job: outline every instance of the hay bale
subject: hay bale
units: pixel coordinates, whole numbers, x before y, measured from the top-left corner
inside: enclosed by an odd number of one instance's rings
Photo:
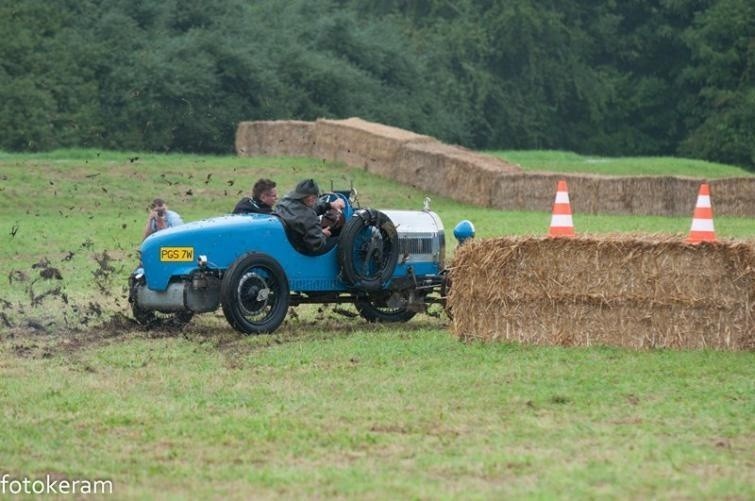
[[[356,118],[345,120],[320,120],[316,121],[315,136],[318,156],[327,160],[338,161],[361,167],[369,172],[405,183],[432,193],[450,196],[456,199],[482,205],[490,205],[490,192],[498,173],[519,172],[519,168],[498,159],[467,150],[463,148],[444,144],[428,136],[419,135],[402,129],[369,122]]]
[[[692,214],[701,180],[687,177],[663,177],[647,176],[625,177],[544,173],[532,173],[497,176],[491,195],[491,207],[508,210],[549,210],[552,205],[558,180],[565,179],[568,184],[571,204],[575,213],[631,214],[672,216]],[[710,181],[714,213],[740,216],[755,215],[755,177],[749,178],[730,178]]]
[[[391,178],[435,194],[447,196],[455,200],[482,206],[493,206],[494,187],[495,188],[501,175],[521,172],[520,168],[499,159],[471,151],[461,147],[436,142],[415,143],[417,142],[402,144],[396,160],[388,174]]]
[[[755,304],[755,244],[748,242],[690,245],[678,240],[618,237],[566,239],[530,238],[501,238],[472,242],[457,249],[451,273],[453,285],[448,302],[454,313],[453,332],[462,339],[501,340],[538,344],[590,346],[596,344],[636,348],[707,348],[737,350],[755,350],[755,326],[753,315]]]
[[[403,144],[410,143],[437,142],[435,139],[397,128],[369,122],[356,118],[351,118],[343,120],[334,120],[318,119],[315,123],[316,156],[326,160],[343,162],[349,165],[361,167],[368,171],[384,176],[391,170],[399,150]]]
[[[737,178],[729,178],[717,179],[710,181],[711,193],[714,213],[725,215],[742,216],[755,216],[755,177],[741,177]]]
[[[556,191],[556,185],[560,179],[565,179],[569,187],[569,199],[575,213],[588,214],[631,214],[674,215],[691,215],[696,199],[700,181],[693,179],[643,176],[633,177],[616,177],[610,176],[561,174],[541,172],[535,172],[524,175],[500,177],[493,195],[494,206],[501,209],[520,210],[550,210]]]
[[[257,121],[253,122],[241,122],[236,130],[235,146],[237,154],[241,156],[313,156],[314,144],[314,123],[302,121]]]
[[[497,158],[442,143],[431,137],[355,118],[343,120],[320,119],[315,122],[289,121],[240,122],[236,135],[236,152],[243,156],[267,155],[310,156],[357,166],[383,177],[394,179],[432,193],[448,196],[459,201],[507,210],[550,210],[558,179],[566,179],[569,185],[571,203],[575,213],[637,214],[650,215],[691,215],[701,179],[679,177],[622,177],[545,173],[522,173],[520,168]],[[714,180],[710,182],[714,214],[755,217],[755,177]]]

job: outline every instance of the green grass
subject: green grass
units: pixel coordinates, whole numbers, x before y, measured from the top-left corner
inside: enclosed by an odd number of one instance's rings
[[[58,472],[74,478],[112,478],[116,493],[204,497],[212,495],[308,497],[312,495],[385,498],[616,497],[729,497],[746,499],[754,495],[752,467],[754,393],[752,353],[664,352],[637,353],[611,349],[563,349],[457,343],[442,329],[415,323],[404,329],[317,330],[291,324],[273,337],[238,340],[214,327],[197,328],[182,337],[151,339],[132,334],[73,350],[49,348],[50,358],[34,359],[1,354],[4,412],[0,420],[6,438],[0,444],[0,454],[13,475],[41,476],[46,472]]]
[[[598,174],[622,176],[687,176],[708,179],[727,177],[754,176],[755,173],[739,167],[699,160],[670,157],[607,157],[580,155],[572,152],[560,151],[533,151],[490,151],[486,153],[519,165],[526,171],[545,171],[552,172]]]
[[[353,181],[364,207],[419,208],[426,194],[342,165],[308,159],[227,157],[68,150],[28,155],[0,153],[0,331],[1,473],[42,479],[47,472],[62,478],[112,479],[118,497],[301,497],[402,498],[600,497],[751,498],[755,495],[752,451],[755,446],[755,368],[752,353],[631,351],[604,348],[576,349],[458,343],[450,334],[447,319],[421,316],[402,326],[384,327],[340,315],[335,308],[299,307],[275,335],[245,338],[232,331],[219,313],[200,316],[185,331],[137,331],[119,315],[128,315],[124,283],[134,265],[149,200],[160,195],[188,221],[228,212],[259,176],[273,177],[283,193],[302,177],[314,177],[324,186],[346,187]],[[469,206],[435,196],[432,203],[449,231],[460,218],[473,220],[480,236],[545,234],[551,216],[546,212],[505,212]],[[579,232],[687,233],[690,218],[574,215]],[[716,217],[720,237],[754,238],[755,219]],[[32,265],[45,258],[61,272],[63,280],[44,280]],[[105,252],[111,258],[104,268],[97,264]]]

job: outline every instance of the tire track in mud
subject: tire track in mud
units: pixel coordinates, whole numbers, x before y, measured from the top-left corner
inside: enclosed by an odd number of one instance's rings
[[[215,351],[223,357],[225,368],[240,369],[246,367],[254,353],[278,347],[289,343],[312,342],[342,339],[358,334],[377,334],[402,330],[395,335],[403,339],[408,339],[424,330],[448,328],[448,323],[431,317],[400,325],[367,323],[361,319],[353,319],[326,306],[317,309],[316,315],[307,319],[295,314],[288,318],[278,331],[272,334],[253,336],[242,335],[226,324],[221,314],[207,315],[183,326],[162,326],[154,328],[145,328],[121,313],[113,313],[96,325],[82,329],[70,330],[63,328],[53,331],[42,332],[28,328],[15,328],[0,336],[0,352],[4,351],[21,358],[42,359],[65,357],[75,362],[83,352],[115,344],[143,340],[155,340],[176,339]]]
[[[368,324],[355,311],[340,305],[324,305],[290,308],[285,321],[273,335],[245,336],[234,331],[219,312],[198,316],[188,325],[178,326],[168,322],[161,322],[148,326],[139,325],[131,316],[124,276],[126,260],[113,257],[108,251],[94,252],[91,243],[84,242],[80,249],[67,251],[56,263],[45,257],[23,269],[19,267],[7,272],[8,288],[0,292],[0,350],[25,358],[51,358],[57,356],[71,356],[100,346],[140,339],[182,338],[190,342],[211,347],[223,356],[228,367],[235,368],[243,366],[248,356],[254,352],[292,342],[313,341],[346,337],[358,332],[381,332],[398,326]],[[90,257],[81,264],[88,269],[89,281],[84,285],[91,299],[76,300],[69,295],[69,290],[81,291],[82,285],[73,283],[61,268],[75,257],[81,261],[87,251]],[[408,334],[422,329],[437,328],[447,324],[436,318],[428,318],[400,326]]]

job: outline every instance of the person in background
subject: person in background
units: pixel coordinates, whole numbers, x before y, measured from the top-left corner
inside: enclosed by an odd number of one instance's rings
[[[260,178],[254,185],[252,191],[252,197],[244,197],[237,203],[232,214],[245,214],[252,213],[271,214],[273,210],[273,206],[277,200],[277,196],[276,183],[270,179]]]
[[[163,229],[184,224],[181,218],[176,212],[169,210],[163,199],[159,198],[155,198],[150,205],[150,210],[145,227],[143,239],[154,233]]]
[[[327,238],[331,236],[331,230],[327,227],[323,228],[318,216],[325,214],[330,208],[341,212],[345,206],[344,201],[339,198],[332,202],[322,201],[318,202],[319,188],[316,182],[312,179],[307,179],[298,183],[293,191],[287,194],[276,206],[275,213],[283,219],[291,230],[296,233],[309,252],[317,252],[325,246]]]

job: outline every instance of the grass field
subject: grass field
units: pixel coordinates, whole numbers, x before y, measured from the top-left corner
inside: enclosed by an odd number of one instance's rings
[[[727,177],[753,176],[755,173],[739,167],[699,160],[670,157],[603,157],[582,155],[565,151],[488,151],[487,153],[519,165],[526,171],[540,171],[613,175],[622,176],[688,176],[709,179]]]
[[[462,344],[451,337],[446,318],[421,316],[402,326],[374,326],[330,308],[300,307],[274,336],[239,337],[218,314],[203,315],[183,331],[139,331],[126,319],[125,280],[133,266],[149,199],[162,195],[187,221],[228,212],[256,178],[268,175],[279,182],[281,193],[303,177],[315,177],[324,187],[356,185],[363,207],[420,208],[425,194],[351,168],[305,159],[216,157],[71,150],[37,155],[0,154],[0,278],[6,281],[0,291],[0,428],[0,472],[15,478],[111,479],[118,497],[217,497],[484,498],[521,497],[721,498],[752,499],[755,495],[755,366],[752,353],[652,351],[639,353],[615,349],[540,348],[500,344]],[[449,229],[461,218],[473,220],[480,236],[546,233],[550,216],[547,212],[505,212],[476,208],[433,196],[433,206]],[[576,215],[577,231],[686,234],[690,218]],[[715,218],[720,237],[755,238],[755,221],[750,218]],[[57,268],[63,278],[44,280],[40,269]]]

